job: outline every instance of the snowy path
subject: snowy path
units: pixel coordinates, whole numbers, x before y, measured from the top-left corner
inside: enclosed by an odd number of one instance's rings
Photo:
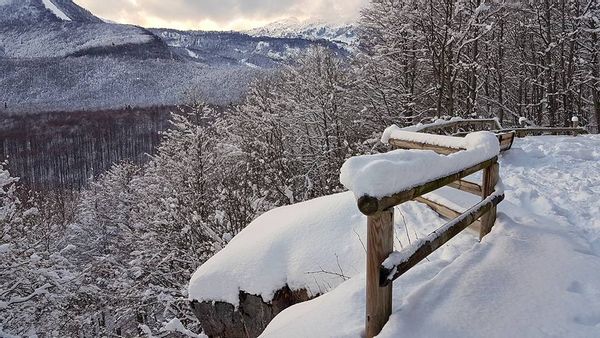
[[[467,240],[469,234],[462,235],[394,283],[394,303],[393,314],[380,337],[589,337],[600,336],[600,200],[600,138],[596,136],[581,137],[537,137],[517,140],[515,147],[501,158],[501,175],[506,187],[506,200],[499,207],[499,217],[493,232],[480,243]],[[364,326],[364,274],[347,281],[329,293],[309,302],[297,305],[281,313],[267,328],[263,337],[359,337]]]

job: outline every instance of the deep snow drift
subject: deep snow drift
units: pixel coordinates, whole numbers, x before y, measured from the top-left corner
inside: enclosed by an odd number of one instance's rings
[[[507,198],[500,204],[498,220],[491,234],[479,244],[477,232],[463,232],[395,282],[393,314],[380,337],[511,337],[587,337],[596,336],[600,330],[600,201],[600,136],[569,137],[548,136],[517,139],[513,148],[500,156],[501,173]],[[199,300],[223,300],[237,305],[239,289],[262,296],[268,302],[274,291],[286,285],[295,288],[307,288],[313,295],[326,293],[311,301],[293,306],[278,315],[265,331],[263,337],[359,337],[364,327],[365,295],[364,287],[366,220],[357,209],[353,193],[342,193],[274,210],[260,217],[232,240],[230,244],[197,271],[190,283],[190,297]],[[446,222],[426,206],[410,201],[396,208],[395,217],[395,249],[399,250],[428,234]],[[453,200],[450,205],[461,211],[476,203],[477,197],[447,188],[426,196],[439,201]],[[475,175],[470,180],[481,181],[480,175]]]
[[[473,235],[466,233],[460,235],[394,283],[393,315],[379,337],[594,337],[600,332],[600,204],[600,136],[570,137],[547,137],[519,138],[513,148],[501,157],[501,175],[506,187],[506,200],[500,204],[496,227],[481,243],[465,240]],[[364,327],[364,274],[360,273],[331,292],[312,301],[294,306],[280,314],[265,331],[263,337],[305,337],[310,336],[359,337]],[[434,194],[439,199],[451,198],[465,203],[468,199],[462,193],[444,189]]]

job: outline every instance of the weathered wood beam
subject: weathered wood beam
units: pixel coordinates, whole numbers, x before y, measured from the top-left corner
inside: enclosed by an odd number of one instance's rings
[[[421,196],[421,197],[414,198],[416,202],[422,203],[426,205],[432,209],[434,211],[440,215],[446,218],[453,219],[459,217],[461,213],[446,206],[436,202],[430,200]]]
[[[463,170],[449,175],[397,193],[383,198],[378,198],[366,195],[359,198],[358,201],[358,207],[361,212],[368,216],[414,199],[425,194],[433,191],[470,175],[480,170],[487,168],[497,162],[497,157],[493,158]]]
[[[517,137],[524,137],[529,136],[533,134],[548,134],[557,135],[584,134],[588,134],[588,131],[582,128],[558,127],[536,127],[532,128],[522,128],[506,129],[497,131],[497,133],[500,133],[514,131]]]
[[[441,216],[448,219],[454,219],[460,217],[461,213],[451,208],[439,203],[430,200],[423,197],[417,197],[414,201],[425,204],[429,207],[435,212]],[[472,227],[479,232],[481,228],[481,220],[477,220],[472,223]]]
[[[458,180],[447,185],[450,187],[463,191],[480,196],[481,196],[482,192],[482,187],[478,184],[471,182],[463,180]]]
[[[485,169],[483,175],[483,179],[482,188],[483,186],[482,196],[484,199],[492,195],[497,184],[499,180],[499,163],[494,163],[493,165]],[[489,211],[482,216],[480,232],[480,239],[481,239],[490,232],[495,222],[496,218],[496,206],[493,206]]]
[[[407,259],[392,267],[380,266],[380,286],[386,286],[391,284],[393,280],[397,279],[440,247],[461,232],[484,214],[501,202],[504,198],[504,194],[495,194],[475,205],[459,217],[453,220],[432,233],[424,242],[418,243],[419,247],[415,249],[413,254],[408,257]],[[404,250],[413,250],[411,247]]]
[[[452,154],[465,149],[458,148],[454,148],[446,147],[419,142],[409,141],[397,139],[391,139],[387,142],[396,148],[401,149],[408,149],[427,150],[431,150],[439,154],[446,155]]]
[[[366,279],[366,337],[370,338],[378,335],[389,318],[392,311],[392,285],[381,287],[379,268],[382,263],[389,255],[393,250],[393,240],[394,236],[393,223],[393,208],[368,217],[367,226],[367,256]]]

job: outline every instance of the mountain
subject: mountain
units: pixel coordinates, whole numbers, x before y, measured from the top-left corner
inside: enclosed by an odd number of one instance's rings
[[[181,31],[169,29],[151,29],[151,31],[161,38],[177,56],[208,65],[227,65],[231,66],[244,65],[253,68],[273,68],[297,56],[304,50],[317,45],[329,48],[337,54],[343,57],[348,55],[348,52],[334,43],[327,41],[315,41],[299,38],[254,37],[247,34],[235,32],[214,32],[192,31]]]
[[[150,32],[142,28],[129,25],[109,24],[96,17],[70,0],[0,0],[0,49],[5,58],[47,58],[92,55],[115,55],[119,56],[134,54],[139,57],[146,58],[171,58],[169,49],[155,36]]]
[[[347,46],[353,45],[357,38],[356,28],[356,24],[351,22],[341,23],[330,23],[320,20],[308,20],[302,21],[296,18],[291,18],[271,23],[265,26],[246,31],[247,34],[259,37],[265,36],[281,38],[298,38],[312,40],[325,40],[335,42]]]
[[[132,106],[143,107],[182,104],[187,92],[194,91],[206,98],[208,102],[220,105],[240,101],[249,82],[258,75],[280,65],[307,48],[317,45],[326,46],[342,56],[349,53],[336,44],[326,41],[315,41],[302,38],[257,37],[235,32],[190,32],[167,29],[147,29],[131,25],[107,23],[70,0],[0,0],[0,114],[29,114],[39,112],[114,109]]]
[[[70,0],[0,0],[0,23],[23,22],[38,23],[42,22],[47,23],[52,22],[69,21],[93,23],[99,23],[104,22],[85,9],[77,5]]]

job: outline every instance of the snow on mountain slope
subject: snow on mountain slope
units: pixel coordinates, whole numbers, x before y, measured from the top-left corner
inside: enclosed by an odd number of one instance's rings
[[[39,58],[60,57],[90,53],[98,53],[100,48],[105,48],[104,53],[110,53],[109,49],[118,49],[124,46],[131,46],[148,44],[144,50],[158,50],[160,42],[153,34],[146,30],[135,26],[112,24],[106,24],[84,9],[78,6],[69,0],[22,0],[1,3],[0,8],[0,47],[3,51],[4,57],[11,58]],[[163,46],[163,55],[168,55],[167,47]],[[153,56],[158,57],[156,51]]]
[[[313,46],[320,46],[327,47],[340,56],[345,56],[349,53],[335,44],[327,41],[315,41],[298,38],[290,38],[258,37],[236,32],[215,32],[193,31],[182,31],[170,29],[150,29],[153,33],[160,37],[175,53],[192,61],[212,65],[241,65],[253,68],[272,68],[280,66],[282,62],[285,62],[297,56],[303,51]]]
[[[124,46],[150,44],[155,42],[155,37],[150,33],[138,27],[112,24],[90,24],[66,23],[70,26],[65,27],[61,25],[47,24],[40,26],[30,26],[26,29],[20,29],[0,27],[0,47],[2,45],[7,58],[36,58],[63,57],[78,54],[84,54],[88,51],[104,47],[108,53],[112,49]]]
[[[60,9],[53,3],[49,0],[42,0],[45,7],[48,9],[60,19],[64,20],[65,21],[71,21],[71,19]]]
[[[314,40],[325,40],[351,45],[355,42],[357,37],[355,24],[350,22],[344,23],[328,23],[324,21],[312,20],[301,21],[296,18],[291,18],[274,22],[265,26],[246,31],[247,34],[258,37],[262,36],[290,38],[300,38]]]
[[[499,218],[493,231],[481,243],[464,241],[468,234],[462,234],[397,280],[394,284],[393,314],[379,337],[596,337],[600,329],[600,204],[598,197],[600,190],[600,136],[578,137],[533,137],[517,140],[513,148],[501,157],[501,176],[506,187],[506,199],[499,207]],[[293,306],[277,316],[264,332],[263,337],[304,337],[308,336],[357,337],[363,332],[365,304],[364,291],[364,266],[362,272],[330,292],[314,300]],[[433,194],[465,201],[464,193],[447,189]],[[454,247],[453,256],[444,253]],[[426,224],[417,224],[417,229]]]
[[[102,21],[91,13],[70,0],[0,0],[0,26],[4,24],[29,23],[43,23],[69,21],[74,21],[82,23],[101,23]]]

